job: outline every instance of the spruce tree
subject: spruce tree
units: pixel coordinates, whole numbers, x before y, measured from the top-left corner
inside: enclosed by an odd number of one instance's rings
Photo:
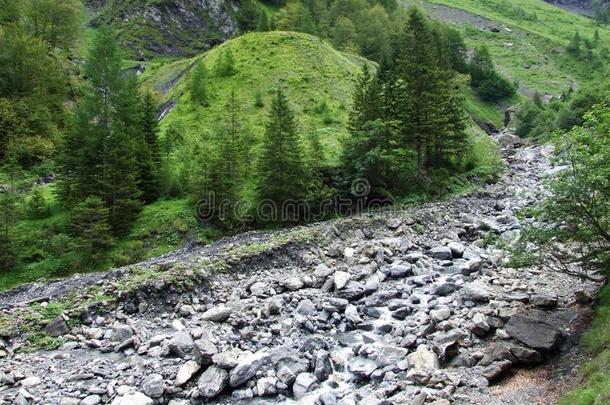
[[[402,44],[396,67],[398,79],[405,83],[404,90],[401,95],[403,108],[398,117],[401,122],[402,141],[405,146],[410,145],[416,151],[417,169],[417,175],[423,174],[427,151],[442,131],[444,120],[442,106],[448,95],[448,86],[446,73],[442,70],[437,47],[438,43],[432,28],[420,10],[413,7],[410,11],[406,28],[401,40]]]
[[[581,42],[580,33],[576,32],[568,45],[566,49],[567,49],[568,53],[576,57],[580,56],[580,48]]]
[[[269,220],[280,219],[282,204],[289,200],[298,200],[303,197],[305,192],[307,175],[296,124],[294,114],[289,105],[289,101],[282,88],[278,86],[274,97],[272,101],[265,133],[262,140],[261,153],[258,161],[257,174],[258,184],[257,188],[259,202],[266,202],[274,205],[265,213],[271,215],[263,218]]]
[[[228,77],[232,76],[236,73],[234,57],[231,49],[227,48],[221,50],[217,58],[215,68],[215,72],[218,77]]]
[[[240,113],[237,98],[234,91],[232,91],[226,105],[227,114],[221,127],[216,135],[214,146],[214,154],[208,158],[205,167],[207,171],[207,180],[206,191],[213,194],[213,199],[211,194],[203,197],[213,205],[208,207],[214,214],[215,218],[226,226],[233,226],[236,219],[234,214],[243,177],[242,162],[240,155],[241,145],[240,135],[241,131],[241,124],[238,117]]]
[[[109,209],[105,207],[103,201],[98,197],[87,197],[83,202],[76,205],[70,212],[69,225],[70,232],[75,238],[75,243],[78,253],[84,256],[87,261],[93,261],[99,259],[105,250],[112,245],[112,240],[109,222]]]
[[[207,90],[207,86],[208,74],[205,65],[202,61],[198,61],[196,65],[191,74],[190,88],[191,96],[191,100],[195,103],[201,106],[205,107],[209,106]]]
[[[138,147],[139,179],[139,186],[142,193],[143,202],[151,202],[158,198],[160,185],[159,179],[161,163],[159,140],[158,141],[159,125],[157,118],[158,105],[152,92],[146,91],[140,100],[140,117],[141,121],[140,125],[142,133],[142,141]]]
[[[355,92],[353,96],[353,104],[350,113],[348,126],[351,131],[356,131],[361,130],[366,123],[382,117],[382,110],[381,89],[378,81],[376,77],[372,76],[368,64],[365,64],[361,75],[358,79]]]
[[[68,132],[63,143],[60,161],[60,176],[62,183],[59,194],[63,201],[70,207],[90,196],[98,196],[109,210],[109,220],[115,233],[125,233],[139,211],[140,205],[139,199],[141,194],[138,187],[139,173],[137,149],[143,136],[140,115],[138,109],[139,102],[136,78],[121,71],[122,54],[112,33],[109,29],[104,28],[99,31],[90,52],[85,71],[89,80],[83,99],[76,114],[72,128]]]
[[[257,24],[256,31],[262,32],[271,31],[271,22],[268,14],[264,8],[260,11],[259,19]]]

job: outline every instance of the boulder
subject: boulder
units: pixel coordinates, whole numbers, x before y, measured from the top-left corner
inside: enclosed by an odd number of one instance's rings
[[[335,286],[335,290],[340,290],[344,288],[347,284],[351,278],[351,276],[349,273],[342,271],[336,271],[333,276],[334,286]]]
[[[196,362],[191,359],[179,367],[177,375],[173,385],[177,386],[181,386],[187,382],[200,370],[201,366]]]
[[[200,377],[198,381],[198,388],[200,395],[206,398],[211,398],[215,397],[222,392],[227,385],[229,378],[228,372],[225,370],[215,366],[209,366],[206,370]]]
[[[205,321],[218,322],[224,322],[230,316],[233,311],[231,307],[223,305],[219,305],[208,310],[201,315],[201,319]]]
[[[558,304],[558,297],[554,294],[549,293],[547,294],[540,294],[530,297],[530,303],[535,306],[543,308],[555,308]]]
[[[316,388],[318,384],[318,380],[313,374],[309,373],[301,373],[295,379],[293,387],[293,391],[294,397],[298,400],[304,397],[307,393],[312,391]]]
[[[317,314],[317,310],[314,303],[309,299],[305,299],[301,301],[300,301],[296,309],[296,312],[302,315],[308,316],[312,316]]]
[[[559,343],[561,338],[561,333],[557,328],[539,320],[522,315],[514,315],[509,319],[504,328],[509,336],[530,347],[539,350],[549,351],[555,349]]]
[[[389,366],[393,366],[408,356],[409,350],[400,347],[388,345],[383,345],[378,351],[376,359],[376,363],[377,367],[382,368]]]
[[[140,392],[136,392],[132,393],[129,393],[125,395],[116,397],[113,401],[111,405],[152,405],[153,401],[151,398]]]
[[[481,371],[481,375],[486,378],[490,383],[496,381],[505,375],[508,370],[510,370],[512,363],[507,360],[496,362],[486,367]]]
[[[465,284],[460,291],[460,293],[463,299],[475,301],[486,302],[490,300],[494,296],[494,292],[493,288],[487,285],[480,282],[474,282]]]
[[[277,390],[276,386],[277,382],[277,378],[273,377],[263,377],[258,380],[256,385],[257,391],[258,396],[271,396],[277,394]]]
[[[229,382],[232,387],[238,387],[244,384],[255,376],[258,370],[264,366],[268,361],[270,357],[268,353],[262,352],[258,352],[253,354],[245,356],[239,359],[239,362],[236,367],[231,370],[229,374]]]
[[[163,377],[159,374],[152,374],[144,379],[140,387],[143,393],[148,396],[152,398],[158,398],[162,396],[164,391],[164,382]]]
[[[440,246],[432,248],[428,252],[428,256],[432,257],[439,260],[450,260],[453,258],[453,254],[451,249],[447,246]]]
[[[415,369],[439,369],[440,366],[438,356],[433,352],[428,349],[426,345],[419,345],[414,353],[409,354],[407,357],[409,364],[410,368]]]
[[[177,331],[173,336],[169,342],[168,345],[170,352],[171,352],[181,358],[199,359],[199,352],[189,332],[181,331]]]
[[[45,332],[51,336],[55,337],[59,337],[67,334],[71,331],[62,315],[60,315],[48,324],[45,328]]]
[[[288,278],[282,282],[282,285],[287,289],[291,291],[296,291],[304,287],[304,283],[302,279],[299,277],[290,277]]]

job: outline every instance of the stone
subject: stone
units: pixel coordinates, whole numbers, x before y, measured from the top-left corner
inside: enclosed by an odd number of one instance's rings
[[[296,378],[294,382],[293,388],[293,392],[295,399],[299,400],[304,397],[307,393],[312,391],[316,388],[318,384],[318,380],[313,374],[309,373],[300,373]]]
[[[439,369],[440,366],[438,356],[433,352],[428,349],[426,345],[419,345],[414,353],[409,354],[407,357],[409,364],[410,368],[427,370],[425,369]]]
[[[490,326],[487,321],[487,317],[480,313],[476,313],[473,317],[472,322],[473,320],[473,325],[471,331],[477,336],[482,337],[486,335],[490,330]]]
[[[317,310],[314,303],[309,299],[305,299],[300,302],[299,303],[295,311],[299,314],[307,316],[312,316],[317,314]]]
[[[545,308],[555,308],[558,304],[558,297],[554,294],[538,294],[530,297],[530,303],[535,306]]]
[[[398,229],[399,228],[401,224],[401,220],[397,218],[391,218],[386,221],[386,225],[389,229],[394,230]]]
[[[81,402],[80,400],[80,405],[97,405],[102,403],[102,399],[99,395],[95,394],[85,397]]]
[[[133,393],[129,393],[115,398],[111,405],[153,405],[153,399],[140,392],[135,392]]]
[[[255,376],[258,370],[264,366],[269,361],[270,357],[268,353],[262,352],[258,352],[253,354],[241,357],[237,366],[230,371],[229,376],[229,382],[232,387],[238,387],[244,384]]]
[[[224,322],[230,316],[233,311],[233,308],[228,306],[223,305],[219,305],[208,310],[201,315],[201,319],[205,321],[218,322]]]
[[[510,318],[504,328],[508,335],[529,347],[539,350],[551,351],[556,348],[560,341],[561,337],[561,332],[556,328],[546,323],[539,320],[522,315],[515,315]]]
[[[363,321],[358,312],[358,308],[354,305],[349,304],[346,308],[345,311],[345,315],[346,319],[354,324],[358,324],[362,322],[364,322]]]
[[[351,276],[349,273],[342,271],[336,271],[333,276],[334,286],[335,286],[335,290],[340,290],[344,288],[347,284],[351,278]]]
[[[457,287],[455,283],[445,282],[435,287],[433,291],[433,294],[439,296],[446,296],[454,292],[457,288]]]
[[[219,367],[225,369],[231,369],[237,366],[239,362],[239,358],[242,352],[236,348],[229,351],[227,351],[212,355],[212,359],[213,363]]]
[[[435,321],[438,322],[449,319],[451,316],[451,310],[446,306],[442,306],[430,311],[430,318]]]
[[[204,365],[208,365],[213,363],[212,357],[219,352],[215,344],[207,337],[203,338],[198,340],[194,342],[198,353],[197,359],[200,364]]]
[[[348,370],[357,377],[361,379],[368,379],[371,375],[378,367],[375,361],[365,358],[361,357],[357,357],[348,364]]]
[[[315,355],[314,360],[314,371],[313,373],[317,379],[317,380],[321,382],[326,380],[332,372],[332,365],[329,353],[324,350],[318,350]]]
[[[512,363],[508,360],[504,360],[502,361],[496,362],[486,367],[481,371],[481,375],[486,378],[490,383],[496,381],[505,375],[507,371],[511,369]]]
[[[384,345],[378,352],[376,359],[376,364],[378,368],[383,368],[387,366],[393,366],[401,361],[406,358],[409,352],[408,350],[403,348],[389,345]]]
[[[488,366],[495,362],[507,360],[514,364],[517,360],[508,346],[502,343],[494,342],[489,345],[485,350],[482,359],[479,361],[478,365],[483,367]]]
[[[181,386],[187,382],[200,370],[201,366],[196,362],[192,360],[190,360],[179,367],[176,378],[174,382],[174,386]]]
[[[116,342],[122,342],[132,337],[134,333],[133,332],[132,328],[128,325],[116,323],[113,327],[112,332],[112,340]]]
[[[453,258],[460,258],[463,256],[465,249],[464,245],[460,243],[456,242],[451,242],[446,246],[451,250]]]
[[[152,398],[158,398],[162,396],[164,391],[164,382],[163,377],[159,374],[152,374],[145,379],[142,383],[140,388],[144,394]]]
[[[216,366],[209,366],[199,378],[197,385],[200,395],[207,399],[213,398],[220,394],[225,388],[229,380],[229,375],[227,371]]]
[[[259,281],[251,285],[249,289],[252,294],[258,297],[263,297],[267,296],[268,286],[264,283]]]
[[[462,330],[455,328],[446,333],[440,333],[435,336],[433,340],[433,344],[436,351],[443,360],[446,360],[455,354],[458,350],[460,341],[465,338],[465,334]]]
[[[199,353],[194,341],[189,333],[185,331],[177,331],[170,340],[168,344],[169,350],[174,354],[181,358],[193,358],[197,359],[199,357]]]
[[[413,275],[413,272],[411,264],[405,263],[407,264],[396,264],[391,266],[390,269],[390,276],[395,278],[399,278],[406,277]]]
[[[257,392],[259,396],[271,396],[277,394],[277,387],[276,389],[277,378],[273,377],[263,377],[257,381],[256,388],[257,388]]]
[[[22,379],[20,383],[23,388],[28,388],[33,387],[38,385],[42,382],[41,378],[40,378],[36,376],[33,376]]]
[[[544,360],[541,355],[538,351],[524,347],[515,345],[511,345],[510,350],[511,352],[517,360],[518,363],[528,366],[535,365],[540,363]]]
[[[64,336],[71,331],[62,315],[60,315],[48,324],[45,328],[45,332],[51,336],[56,337]]]
[[[480,282],[474,282],[465,284],[460,291],[460,293],[463,299],[482,302],[487,302],[493,297],[494,293],[493,289],[489,286]]]
[[[287,289],[291,291],[296,291],[302,288],[303,288],[304,284],[303,280],[299,277],[289,277],[282,282],[282,285]]]
[[[453,254],[450,248],[446,246],[440,246],[432,248],[428,252],[428,256],[432,257],[439,260],[450,260],[453,258]]]

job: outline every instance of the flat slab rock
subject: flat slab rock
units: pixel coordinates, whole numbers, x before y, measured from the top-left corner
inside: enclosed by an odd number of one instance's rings
[[[530,347],[538,350],[551,351],[557,348],[560,342],[562,335],[560,330],[542,321],[523,315],[516,315],[511,317],[505,326],[506,332],[513,338]]]

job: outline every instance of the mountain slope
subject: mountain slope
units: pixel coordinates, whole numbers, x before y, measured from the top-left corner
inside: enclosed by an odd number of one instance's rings
[[[123,44],[135,57],[140,59],[152,56],[182,56],[196,54],[230,38],[237,33],[237,24],[234,17],[235,3],[229,0],[124,0],[120,1],[108,0],[88,0],[87,4],[92,14],[91,26],[110,25],[116,29]]]
[[[540,0],[437,0],[421,1],[407,0],[404,5],[422,5],[432,18],[452,25],[463,33],[469,47],[487,45],[500,71],[511,79],[519,82],[521,92],[531,96],[535,91],[557,96],[571,87],[578,88],[584,83],[594,81],[603,76],[605,69],[575,58],[566,53],[565,48],[574,34],[578,31],[582,38],[591,41],[596,30],[599,32],[601,48],[610,41],[610,29],[596,25],[594,21],[588,18],[565,10]]]

